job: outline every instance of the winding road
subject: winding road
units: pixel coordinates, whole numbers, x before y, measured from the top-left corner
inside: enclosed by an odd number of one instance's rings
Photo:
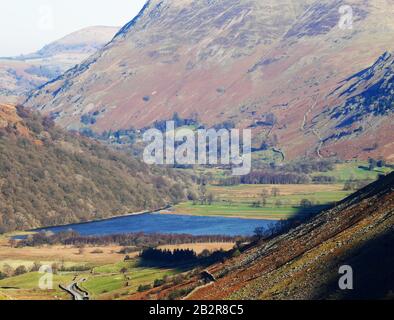
[[[89,294],[85,291],[79,288],[78,283],[81,282],[85,281],[85,279],[83,279],[77,282],[77,281],[72,282],[72,283],[65,287],[64,286],[60,286],[60,288],[72,295],[73,299],[74,300],[78,301],[89,300]]]

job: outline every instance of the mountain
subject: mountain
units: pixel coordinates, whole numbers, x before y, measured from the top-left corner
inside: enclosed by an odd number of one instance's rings
[[[349,156],[361,150],[366,154],[376,154],[377,149],[382,154],[386,155],[388,160],[394,160],[394,129],[393,125],[394,97],[394,54],[387,52],[380,56],[373,65],[343,81],[337,89],[330,95],[336,99],[332,107],[325,108],[322,114],[317,116],[313,122],[316,122],[310,127],[320,132],[324,138],[324,143],[339,140],[335,147],[339,147],[344,150],[343,152]],[[335,149],[332,147],[326,149],[333,154],[335,154]],[[356,135],[357,141],[352,141]]]
[[[374,103],[376,96],[359,102],[359,108],[365,108],[363,117],[356,117],[350,129],[337,128],[338,122],[334,111],[349,106],[354,95],[367,88],[365,82],[358,83],[356,79],[361,70],[369,69],[385,52],[394,53],[394,24],[393,20],[394,8],[390,0],[304,0],[300,1],[280,0],[259,1],[255,0],[202,1],[198,0],[149,0],[137,17],[121,29],[110,43],[87,60],[31,94],[25,105],[57,117],[57,122],[65,128],[79,130],[88,127],[97,133],[150,126],[157,120],[170,119],[176,113],[185,119],[194,119],[208,127],[229,122],[241,128],[252,127],[255,141],[268,140],[289,159],[305,156],[351,158],[383,157],[387,159],[394,159],[393,136],[393,106],[388,106],[384,114],[371,111],[364,103]],[[353,17],[351,29],[341,28],[341,5],[351,5]],[[98,113],[93,124],[84,124],[81,118]],[[354,85],[355,90],[344,94],[337,87],[345,88]],[[371,86],[380,79],[378,74],[367,82]],[[393,92],[388,89],[385,93],[390,100]]]
[[[0,102],[13,102],[18,101],[18,97],[59,76],[70,68],[81,62],[100,49],[113,38],[119,28],[115,27],[98,26],[85,28],[68,35],[63,38],[48,45],[36,52],[31,54],[8,58],[0,58]]]
[[[394,238],[394,172],[347,198],[335,207],[318,215],[308,222],[288,232],[266,240],[261,240],[236,257],[210,267],[202,273],[176,284],[165,286],[132,296],[131,299],[155,298],[164,299],[172,295],[196,300],[203,299],[219,300],[224,299],[272,299],[276,300],[287,299],[376,299],[393,298],[394,280],[394,249],[392,245]],[[342,266],[349,266],[353,269],[354,285],[353,290],[340,291],[338,283],[342,275],[338,272]],[[206,275],[210,275],[211,283],[205,284]]]
[[[96,52],[100,49],[113,38],[115,34],[119,31],[119,27],[99,26],[92,26],[94,27],[89,27],[79,30],[68,35],[57,41],[45,46],[35,53],[28,55],[19,57],[18,59],[23,59],[46,58],[69,53],[74,54],[83,54],[90,55]]]
[[[0,231],[24,230],[38,227],[87,221],[147,210],[155,210],[183,199],[189,182],[188,177],[175,172],[148,166],[124,153],[117,153],[78,134],[67,133],[54,125],[53,121],[21,107],[0,104]]]

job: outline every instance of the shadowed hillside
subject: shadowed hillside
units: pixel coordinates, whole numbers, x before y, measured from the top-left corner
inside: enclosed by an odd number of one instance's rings
[[[134,159],[129,155],[111,151],[98,143],[82,137],[77,134],[67,133],[54,125],[53,121],[19,107],[0,105],[0,232],[92,220],[146,210],[154,210],[184,198],[185,189],[188,179],[172,171],[150,167]]]

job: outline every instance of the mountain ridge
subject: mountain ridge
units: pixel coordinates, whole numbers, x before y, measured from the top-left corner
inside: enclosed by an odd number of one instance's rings
[[[29,91],[37,88],[49,81],[56,78],[70,68],[86,59],[102,47],[113,38],[114,34],[119,30],[117,27],[97,26],[82,29],[74,32],[45,46],[36,52],[30,54],[13,57],[4,57],[0,58],[0,102],[15,104],[24,100],[23,95],[27,95]]]
[[[337,133],[335,127],[324,127],[327,118],[310,130],[304,130],[312,120],[320,120],[319,115],[343,103],[344,97],[331,96],[340,83],[373,64],[385,52],[393,52],[392,36],[394,32],[394,25],[389,19],[393,9],[386,0],[355,1],[345,2],[354,8],[353,29],[345,30],[339,27],[340,15],[339,10],[345,1],[319,1],[310,0],[294,3],[288,0],[270,1],[264,4],[253,0],[233,0],[225,2],[169,1],[147,1],[141,13],[124,27],[108,45],[85,62],[29,96],[25,104],[48,114],[56,114],[59,125],[76,131],[86,127],[80,120],[85,113],[100,112],[100,118],[89,128],[98,133],[111,130],[148,127],[158,120],[170,120],[175,112],[184,118],[196,118],[204,125],[209,127],[230,121],[240,128],[253,126],[254,136],[269,138],[270,134],[277,136],[278,146],[291,159],[304,156],[338,157],[346,159],[376,157],[391,159],[394,155],[387,144],[366,153],[365,135],[351,134],[350,138],[339,136],[329,141],[325,139]],[[276,125],[268,130],[262,123],[268,114],[274,114],[277,121]],[[378,126],[368,131],[374,134],[387,130],[392,115],[386,117],[384,130]],[[375,46],[366,48],[373,37]]]

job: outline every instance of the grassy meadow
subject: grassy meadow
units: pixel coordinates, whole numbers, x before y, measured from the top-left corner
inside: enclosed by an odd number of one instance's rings
[[[340,201],[349,195],[351,191],[344,191],[344,184],[322,185],[311,185],[248,185],[226,186],[209,186],[207,191],[214,195],[214,200],[211,205],[207,204],[202,205],[191,202],[185,202],[175,206],[173,213],[207,216],[214,216],[235,217],[274,220],[279,220],[288,218],[298,214],[312,214],[324,207]],[[301,201],[305,199],[309,200],[313,205],[309,207],[301,208]]]
[[[39,279],[44,275],[37,272],[30,272],[28,273],[0,280],[0,300],[2,295],[6,300],[45,300],[49,299],[54,300],[66,300],[70,299],[67,293],[60,289],[59,285],[61,284],[65,285],[71,282],[75,275],[72,273],[67,273],[55,274],[53,277],[53,290],[41,290],[38,285],[39,283]]]
[[[393,169],[387,166],[380,168],[377,167],[372,170],[368,169],[368,162],[353,161],[348,162],[335,165],[335,169],[331,171],[320,173],[314,173],[313,176],[319,175],[322,176],[330,176],[336,178],[336,182],[344,183],[348,181],[371,181],[376,180],[379,174],[385,174],[390,173]]]
[[[155,280],[161,280],[165,277],[172,276],[183,272],[185,270],[166,268],[156,268],[152,267],[146,268],[138,266],[138,258],[129,262],[123,262],[115,264],[98,267],[93,269],[87,280],[80,285],[89,292],[93,299],[119,299],[123,296],[129,295],[137,292],[140,286],[152,286]]]

